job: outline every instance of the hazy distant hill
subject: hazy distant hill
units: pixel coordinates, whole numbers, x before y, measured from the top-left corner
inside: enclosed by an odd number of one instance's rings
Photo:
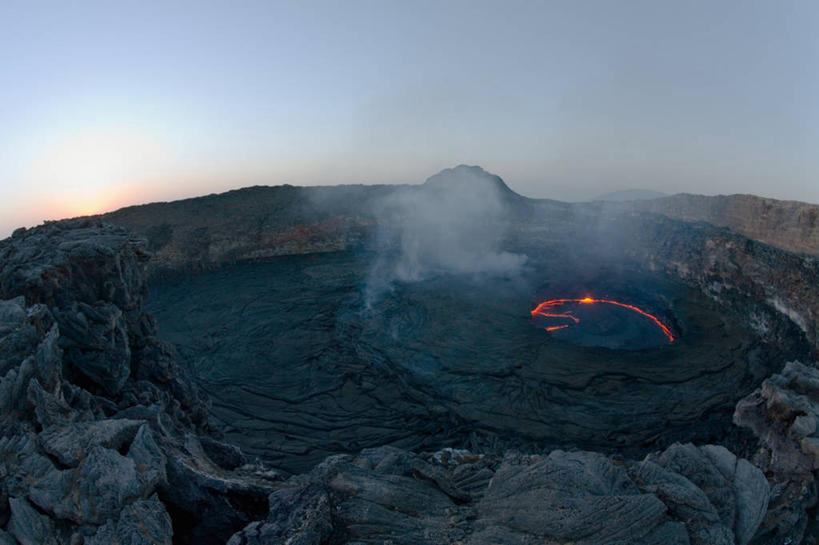
[[[591,201],[602,201],[619,202],[654,199],[667,196],[667,194],[656,191],[644,189],[626,189],[612,192],[597,196]]]

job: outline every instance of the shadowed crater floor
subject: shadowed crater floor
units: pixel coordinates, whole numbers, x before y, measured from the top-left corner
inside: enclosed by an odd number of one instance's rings
[[[386,444],[412,449],[430,449],[449,446],[483,449],[574,447],[629,453],[662,447],[673,441],[725,439],[733,405],[785,360],[806,350],[796,333],[790,345],[771,347],[756,334],[748,317],[754,310],[743,301],[718,301],[674,279],[624,267],[587,266],[582,272],[558,259],[530,262],[522,273],[505,278],[450,274],[412,283],[398,283],[374,297],[367,287],[374,254],[343,252],[230,264],[212,272],[154,282],[150,300],[161,334],[175,345],[213,401],[212,418],[231,441],[293,473],[307,470],[328,455]],[[575,305],[563,308],[579,320],[563,319],[572,326],[547,332],[541,318],[530,315],[540,302],[557,298],[583,298],[591,294],[634,305],[660,319],[674,335],[673,343],[653,321],[629,309],[612,305]]]

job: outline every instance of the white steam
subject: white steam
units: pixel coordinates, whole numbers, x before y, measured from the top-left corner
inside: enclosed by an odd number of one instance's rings
[[[377,212],[378,223],[391,227],[391,239],[397,244],[399,251],[395,258],[377,263],[371,275],[369,286],[379,292],[395,281],[412,282],[443,274],[476,274],[505,275],[517,272],[526,260],[526,256],[500,250],[507,229],[511,199],[518,197],[497,177],[489,174],[477,167],[461,166],[443,171],[429,179],[424,185],[402,189],[384,199]]]

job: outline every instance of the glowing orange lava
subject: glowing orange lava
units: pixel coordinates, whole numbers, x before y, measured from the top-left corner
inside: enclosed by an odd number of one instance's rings
[[[568,327],[568,323],[563,325],[546,327],[546,331],[553,331],[561,329],[566,328]]]
[[[575,323],[579,323],[580,320],[569,312],[550,312],[556,307],[560,307],[564,305],[572,303],[589,304],[610,304],[631,310],[650,319],[659,327],[670,342],[674,342],[675,338],[670,329],[655,316],[635,306],[609,299],[598,299],[589,297],[585,297],[581,299],[558,299],[550,300],[540,303],[536,308],[531,311],[533,317],[537,316],[551,318],[563,318],[570,319]],[[546,331],[554,331],[568,327],[571,324],[565,324],[561,325],[545,327]]]

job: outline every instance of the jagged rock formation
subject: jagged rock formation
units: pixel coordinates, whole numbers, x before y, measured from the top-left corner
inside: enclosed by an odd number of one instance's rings
[[[0,493],[0,541],[25,544],[63,544],[158,543],[222,543],[233,530],[259,514],[278,477],[264,468],[245,466],[232,448],[212,439],[198,439],[207,429],[207,408],[187,374],[175,363],[171,351],[155,337],[155,323],[142,307],[146,289],[144,267],[147,256],[141,243],[122,230],[90,221],[60,222],[16,234],[0,244]]]
[[[814,512],[817,502],[816,472],[819,467],[819,429],[816,424],[819,417],[819,370],[797,362],[789,362],[781,372],[764,381],[760,388],[737,404],[734,420],[737,425],[748,428],[760,439],[760,446],[753,460],[769,477],[773,484],[771,505],[762,524],[761,533],[769,542],[798,543],[810,525],[815,536],[816,524]]]
[[[390,447],[364,450],[358,456],[342,455],[330,458],[311,472],[288,480],[285,488],[270,495],[270,511],[266,519],[252,523],[232,537],[228,545],[259,545],[273,543],[454,543],[481,545],[529,543],[740,544],[748,544],[766,511],[770,489],[763,472],[721,447],[676,444],[661,454],[639,462],[616,461],[597,453],[554,450],[548,454],[525,455],[511,452],[501,457],[489,457],[462,451],[445,450],[429,455],[418,455]]]

